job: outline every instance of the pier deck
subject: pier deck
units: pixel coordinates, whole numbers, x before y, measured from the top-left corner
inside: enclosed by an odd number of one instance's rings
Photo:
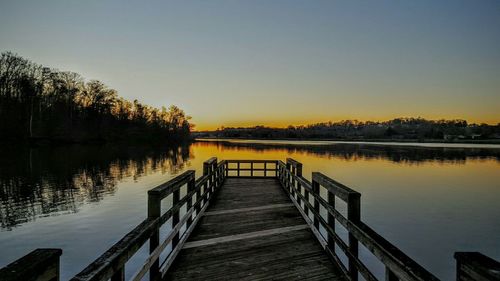
[[[201,219],[171,267],[166,280],[309,280],[345,280],[340,268],[330,260],[297,209],[291,202],[277,179],[228,178]]]

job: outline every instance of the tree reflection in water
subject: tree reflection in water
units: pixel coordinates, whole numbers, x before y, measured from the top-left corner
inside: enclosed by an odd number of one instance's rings
[[[4,147],[0,148],[0,215],[1,229],[6,230],[37,218],[37,217],[77,212],[80,206],[86,203],[99,201],[111,194],[115,193],[118,182],[125,178],[132,178],[136,180],[141,177],[156,172],[164,172],[176,173],[183,169],[189,158],[189,145],[184,145],[155,148],[146,147],[86,146],[71,146],[52,148],[26,148]]]
[[[466,148],[434,147],[408,146],[344,143],[321,145],[300,144],[299,142],[289,144],[283,143],[248,143],[224,141],[211,141],[207,142],[201,141],[199,145],[215,146],[220,149],[238,151],[245,150],[259,152],[282,150],[289,154],[294,153],[304,153],[320,157],[337,158],[353,161],[364,159],[373,159],[388,160],[394,162],[401,162],[407,164],[416,164],[428,162],[464,163],[468,159],[495,159],[500,162],[500,149],[484,148]]]

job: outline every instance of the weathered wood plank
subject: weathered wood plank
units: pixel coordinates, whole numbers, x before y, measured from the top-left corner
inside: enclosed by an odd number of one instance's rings
[[[217,196],[213,199],[207,213],[212,215],[203,216],[183,249],[179,254],[165,277],[169,280],[328,280],[344,280],[344,275],[338,266],[330,260],[323,247],[316,239],[299,212],[282,189],[277,179],[260,179],[228,178]],[[281,206],[278,208],[270,208],[265,206]],[[277,231],[294,229],[293,231]]]

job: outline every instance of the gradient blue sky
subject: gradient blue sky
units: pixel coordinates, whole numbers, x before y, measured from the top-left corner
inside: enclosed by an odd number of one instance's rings
[[[77,72],[89,79],[100,79],[128,99],[137,99],[157,107],[177,104],[193,117],[198,129],[212,129],[222,125],[226,126],[263,124],[276,126],[342,119],[381,120],[403,116],[434,118],[464,118],[474,122],[500,123],[500,1],[481,0],[475,1],[292,1],[257,0],[239,1],[82,1],[70,0],[48,1],[0,1],[0,51],[9,50],[48,66]]]

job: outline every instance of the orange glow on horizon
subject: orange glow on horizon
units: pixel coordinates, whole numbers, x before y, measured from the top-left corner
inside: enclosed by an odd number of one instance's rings
[[[206,123],[197,118],[193,118],[194,131],[211,131],[216,130],[222,127],[247,127],[262,126],[276,128],[285,128],[291,125],[294,126],[300,126],[328,122],[338,122],[344,120],[357,120],[363,122],[369,121],[382,122],[392,120],[398,118],[418,118],[411,116],[393,116],[382,118],[358,118],[346,116],[342,118],[317,118],[305,120],[274,120],[262,121],[258,120],[238,121],[222,121],[219,123]],[[436,117],[419,117],[429,120],[439,120],[443,119],[448,120],[461,119],[465,120],[469,123],[495,125],[500,123],[500,119],[471,119],[456,117],[441,117],[443,116]]]

